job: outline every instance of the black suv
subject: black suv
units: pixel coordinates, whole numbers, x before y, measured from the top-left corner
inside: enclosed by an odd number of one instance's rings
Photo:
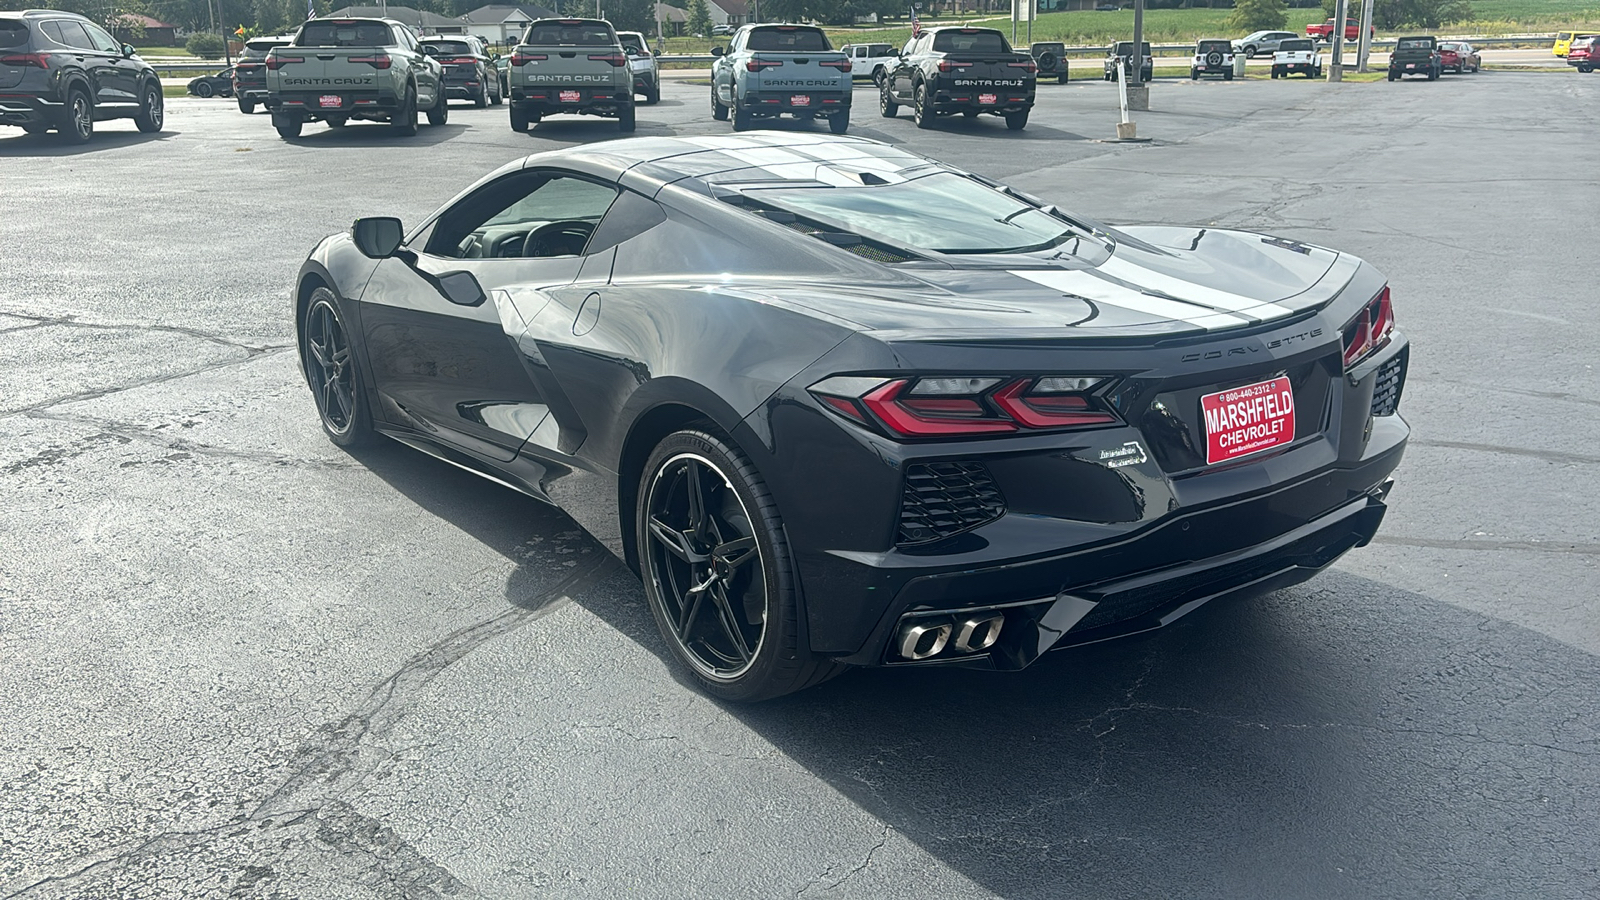
[[[18,12],[0,12],[0,124],[19,126],[34,135],[55,128],[64,140],[79,144],[92,138],[95,120],[132,117],[142,133],[160,132],[164,119],[164,101],[160,80],[152,68],[136,56],[132,46],[117,43],[104,29],[78,14],[48,10],[30,10]]]
[[[1058,83],[1067,83],[1069,79],[1069,66],[1065,53],[1065,44],[1060,42],[1037,42],[1029,45],[1029,52],[1037,67],[1036,77],[1040,80],[1050,77],[1055,77]]]
[[[471,100],[477,108],[483,108],[490,104],[501,105],[503,98],[500,80],[493,61],[478,38],[469,36],[425,37],[421,45],[425,54],[436,59],[442,65],[443,89],[447,98]]]
[[[268,53],[273,49],[290,45],[293,35],[251,38],[240,53],[233,70],[233,88],[240,112],[248,115],[254,112],[257,104],[265,101],[267,96],[265,63]]]

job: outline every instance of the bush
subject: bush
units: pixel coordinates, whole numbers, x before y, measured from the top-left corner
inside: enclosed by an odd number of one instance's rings
[[[222,38],[215,34],[201,31],[190,36],[185,45],[187,52],[202,59],[211,60],[219,58],[223,55],[224,46]]]
[[[1286,8],[1283,0],[1238,0],[1230,20],[1231,26],[1244,33],[1248,33],[1260,30],[1283,30],[1287,23]]]

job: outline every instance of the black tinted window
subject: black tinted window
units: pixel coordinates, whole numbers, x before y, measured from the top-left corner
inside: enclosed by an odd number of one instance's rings
[[[14,21],[0,21],[0,49],[12,50],[27,47],[29,42],[29,31],[25,23]]]
[[[1306,40],[1287,40],[1280,43],[1279,50],[1287,52],[1300,51],[1309,51],[1313,49],[1311,42]]]
[[[619,34],[619,40],[623,47],[639,50],[645,49],[643,40],[638,35],[630,34]]]
[[[809,52],[826,51],[830,49],[827,39],[821,30],[812,28],[780,28],[757,28],[747,34],[746,48],[753,51],[792,52]]]
[[[447,56],[474,55],[474,48],[466,41],[434,41],[430,40],[421,44],[424,50],[432,50],[436,55]]]
[[[1003,35],[992,31],[940,31],[934,36],[933,48],[934,52],[960,52],[999,53],[1010,52],[1010,48]]]
[[[390,26],[380,22],[315,22],[304,25],[295,40],[296,46],[331,47],[356,47],[391,46]]]
[[[53,20],[41,24],[41,29],[49,38],[64,46],[82,49],[94,49],[89,37],[79,23],[71,20]]]
[[[603,24],[595,23],[568,24],[549,22],[531,25],[523,40],[524,44],[543,46],[613,46],[617,44],[614,32]]]
[[[1397,49],[1406,49],[1410,50],[1423,49],[1431,49],[1434,45],[1432,38],[1415,38],[1411,39],[1401,39],[1397,44]]]

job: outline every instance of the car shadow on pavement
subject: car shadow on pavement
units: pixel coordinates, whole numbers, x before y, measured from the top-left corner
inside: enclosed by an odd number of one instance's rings
[[[414,136],[404,136],[393,134],[388,124],[367,122],[351,123],[339,128],[330,128],[319,122],[306,123],[300,137],[284,142],[291,144],[302,144],[310,146],[361,146],[391,144],[402,146],[419,144],[429,146],[442,143],[465,132],[469,126],[464,124],[448,123],[437,126],[421,124]]]
[[[882,823],[982,889],[1007,898],[1108,897],[1361,897],[1422,895],[1442,885],[1467,895],[1569,894],[1592,882],[1591,859],[1571,845],[1600,821],[1597,659],[1531,631],[1336,570],[1302,586],[1247,600],[1215,603],[1163,631],[1052,654],[1020,674],[934,668],[860,670],[775,702],[722,709]],[[577,526],[542,505],[397,446],[362,452],[360,462],[411,500],[510,559],[541,531],[566,532]],[[577,595],[573,600],[664,662],[682,685],[690,685],[659,636],[641,590]],[[507,601],[522,606],[549,575],[518,570],[507,582]],[[912,897],[970,895],[973,888],[938,881],[906,887]]]
[[[81,144],[67,143],[54,132],[35,135],[9,129],[0,132],[0,156],[37,157],[70,156],[116,150],[138,145],[168,140],[182,133],[171,129],[149,135],[130,128],[126,131],[109,131],[97,130],[88,142]],[[16,136],[7,136],[8,131]]]

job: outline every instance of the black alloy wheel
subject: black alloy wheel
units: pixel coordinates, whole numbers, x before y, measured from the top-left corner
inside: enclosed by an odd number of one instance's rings
[[[342,447],[352,447],[369,442],[373,436],[370,415],[361,392],[357,368],[342,320],[338,314],[335,295],[325,287],[318,287],[311,296],[301,331],[301,352],[303,371],[314,396],[323,428],[332,442]]]
[[[880,86],[880,112],[883,117],[892,118],[898,114],[899,104],[893,97],[886,79]]]
[[[815,657],[798,645],[798,609],[797,584],[776,506],[756,468],[737,448],[707,431],[692,429],[672,433],[657,446],[643,470],[635,523],[642,578],[655,620],[676,658],[686,665],[704,690],[725,700],[752,701],[778,696],[815,684],[843,669],[830,661]]]
[[[208,82],[203,81],[196,84],[194,92],[197,96],[203,99],[212,97],[214,93],[214,87]]]
[[[913,95],[913,120],[918,128],[931,128],[934,123],[935,115],[932,110],[927,109],[928,99],[925,83],[920,82],[915,85]]]
[[[442,126],[448,122],[449,110],[447,98],[441,85],[436,90],[436,100],[434,105],[427,113],[427,118],[430,126]]]
[[[86,92],[81,88],[73,88],[69,94],[63,121],[58,129],[58,135],[67,142],[77,144],[85,143],[92,138],[94,129],[93,107]]]

